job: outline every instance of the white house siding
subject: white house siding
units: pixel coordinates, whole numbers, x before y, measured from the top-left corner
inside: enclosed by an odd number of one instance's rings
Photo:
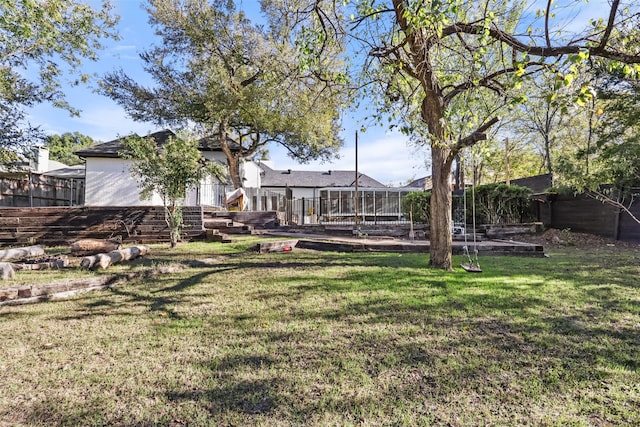
[[[223,152],[202,151],[201,153],[205,159],[206,159],[213,162],[217,162],[222,164],[226,166],[227,162],[226,157]]]
[[[162,200],[158,195],[154,195],[150,200],[140,200],[140,189],[136,180],[131,176],[130,169],[131,161],[114,158],[104,158],[90,157],[86,159],[85,206],[136,206],[163,205]]]
[[[140,195],[140,188],[137,181],[130,173],[131,160],[115,158],[87,157],[86,162],[86,193],[85,206],[163,206],[162,197],[156,194],[151,199],[141,200]],[[200,191],[193,189],[189,190],[184,202],[184,206],[196,206],[200,204],[210,204],[208,194],[215,187],[211,184],[216,180],[207,177],[202,183]],[[203,156],[211,161],[225,163],[226,159],[223,153],[204,152]],[[216,197],[211,196],[212,201],[218,196],[216,192]]]
[[[243,188],[261,188],[261,176],[260,174],[261,170],[258,164],[252,161],[243,161],[240,166],[240,170],[241,176],[243,180]]]

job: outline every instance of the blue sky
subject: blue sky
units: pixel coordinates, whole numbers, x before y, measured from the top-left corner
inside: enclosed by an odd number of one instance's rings
[[[40,105],[30,110],[30,120],[33,125],[39,125],[47,134],[61,134],[67,132],[80,132],[100,141],[108,141],[134,132],[143,135],[158,129],[154,124],[135,122],[128,118],[124,110],[108,98],[94,92],[90,86],[70,88],[66,91],[70,104],[81,111],[80,117],[72,117],[65,111],[54,108],[47,104]],[[384,128],[368,128],[366,133],[359,133],[358,170],[387,185],[397,185],[404,184],[413,179],[428,175],[428,148],[415,148],[407,144],[407,138],[399,133],[389,133]],[[128,74],[143,81],[147,80],[138,54],[154,43],[154,35],[140,0],[113,0],[115,11],[120,16],[119,31],[122,40],[107,42],[104,50],[99,53],[99,62],[85,64],[85,72],[100,75],[122,67]],[[270,155],[277,169],[320,170],[355,170],[355,131],[361,127],[351,113],[344,113],[342,136],[345,142],[337,161],[322,164],[318,162],[302,165],[286,156],[285,151],[275,146],[269,147]],[[589,2],[589,8],[594,14],[606,0],[597,0]],[[242,5],[246,10],[258,4],[257,0],[242,0]],[[574,19],[573,23],[584,23],[584,19]]]

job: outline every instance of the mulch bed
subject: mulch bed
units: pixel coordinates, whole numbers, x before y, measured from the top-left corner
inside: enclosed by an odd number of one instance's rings
[[[542,245],[546,248],[556,248],[572,246],[580,248],[600,248],[604,247],[624,249],[640,249],[640,243],[627,242],[623,241],[617,241],[613,239],[586,233],[573,232],[569,230],[548,229],[544,233],[533,235],[522,235],[514,236],[512,240],[515,240]]]

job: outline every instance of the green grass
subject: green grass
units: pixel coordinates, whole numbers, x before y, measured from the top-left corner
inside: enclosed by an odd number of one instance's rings
[[[153,247],[153,255],[123,269],[159,269],[173,264],[183,267],[116,287],[47,303],[0,308],[3,338],[0,350],[0,425],[213,425],[217,426],[378,425],[515,425],[640,425],[640,250],[560,249],[547,258],[481,257],[483,274],[427,270],[428,256],[419,254],[294,252],[261,254],[244,250],[256,241],[245,241],[232,246],[217,244],[187,244],[172,251],[165,247]],[[206,259],[207,263],[193,264],[194,259]]]

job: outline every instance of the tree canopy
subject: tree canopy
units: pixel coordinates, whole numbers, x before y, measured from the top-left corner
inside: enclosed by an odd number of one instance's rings
[[[46,137],[44,146],[49,150],[50,159],[55,160],[70,166],[75,165],[82,164],[83,160],[78,156],[74,154],[74,152],[95,145],[97,142],[93,140],[90,136],[84,135],[78,132],[68,132],[61,135],[50,135]]]
[[[187,134],[183,134],[179,137],[171,137],[159,147],[154,138],[134,136],[127,137],[123,141],[126,151],[121,153],[124,158],[132,159],[131,174],[137,178],[141,189],[140,194],[143,199],[149,199],[156,193],[161,196],[166,212],[167,223],[170,229],[170,244],[174,248],[180,238],[180,231],[183,224],[182,211],[182,204],[189,188],[197,187],[204,178],[212,176],[224,181],[225,169],[219,164],[207,161],[198,150],[198,140]]]
[[[339,137],[340,113],[346,99],[344,91],[345,75],[340,73],[339,50],[335,47],[327,50],[317,62],[301,62],[296,54],[295,28],[287,26],[279,14],[265,14],[266,25],[258,25],[251,22],[242,10],[237,9],[233,1],[169,0],[150,0],[148,6],[150,21],[163,41],[140,56],[154,84],[147,87],[135,81],[122,69],[104,76],[102,92],[122,105],[134,119],[178,126],[195,126],[208,136],[217,135],[216,141],[227,156],[229,171],[235,187],[242,187],[239,166],[241,159],[257,154],[269,143],[278,143],[285,147],[291,156],[303,162],[313,159],[330,159],[342,143]]]
[[[78,113],[67,101],[62,88],[63,84],[79,85],[87,82],[90,77],[81,70],[85,60],[96,60],[96,51],[102,48],[101,40],[105,38],[117,38],[113,29],[117,20],[111,13],[111,4],[103,1],[100,8],[92,7],[87,1],[75,0],[0,0],[0,149],[5,155],[5,160],[11,160],[10,154],[33,142],[34,137],[42,137],[35,127],[26,122],[25,108],[44,102],[49,102],[55,107],[66,109],[72,113]]]
[[[374,0],[366,2],[321,2],[300,0],[290,13],[299,17],[304,11],[308,29],[315,31],[317,41],[310,46],[314,52],[322,52],[328,38],[347,35],[360,46],[355,51],[364,53],[364,85],[378,99],[379,115],[397,111],[405,124],[403,131],[429,142],[431,149],[433,190],[431,199],[430,248],[430,264],[437,268],[452,269],[451,202],[450,179],[454,159],[463,150],[483,140],[508,106],[527,99],[521,88],[523,81],[543,73],[552,73],[563,86],[572,84],[581,70],[575,64],[604,62],[609,69],[632,75],[640,74],[640,50],[638,46],[638,5],[611,0],[609,10],[601,9],[601,17],[587,24],[578,32],[570,32],[556,13],[579,3],[574,1],[548,1],[541,4],[527,1],[468,1]],[[592,95],[588,86],[581,86],[576,97],[584,102]],[[352,16],[348,23],[338,20],[343,14],[335,9],[348,10]],[[487,108],[468,107],[485,104]],[[543,7],[535,11],[536,3]]]

